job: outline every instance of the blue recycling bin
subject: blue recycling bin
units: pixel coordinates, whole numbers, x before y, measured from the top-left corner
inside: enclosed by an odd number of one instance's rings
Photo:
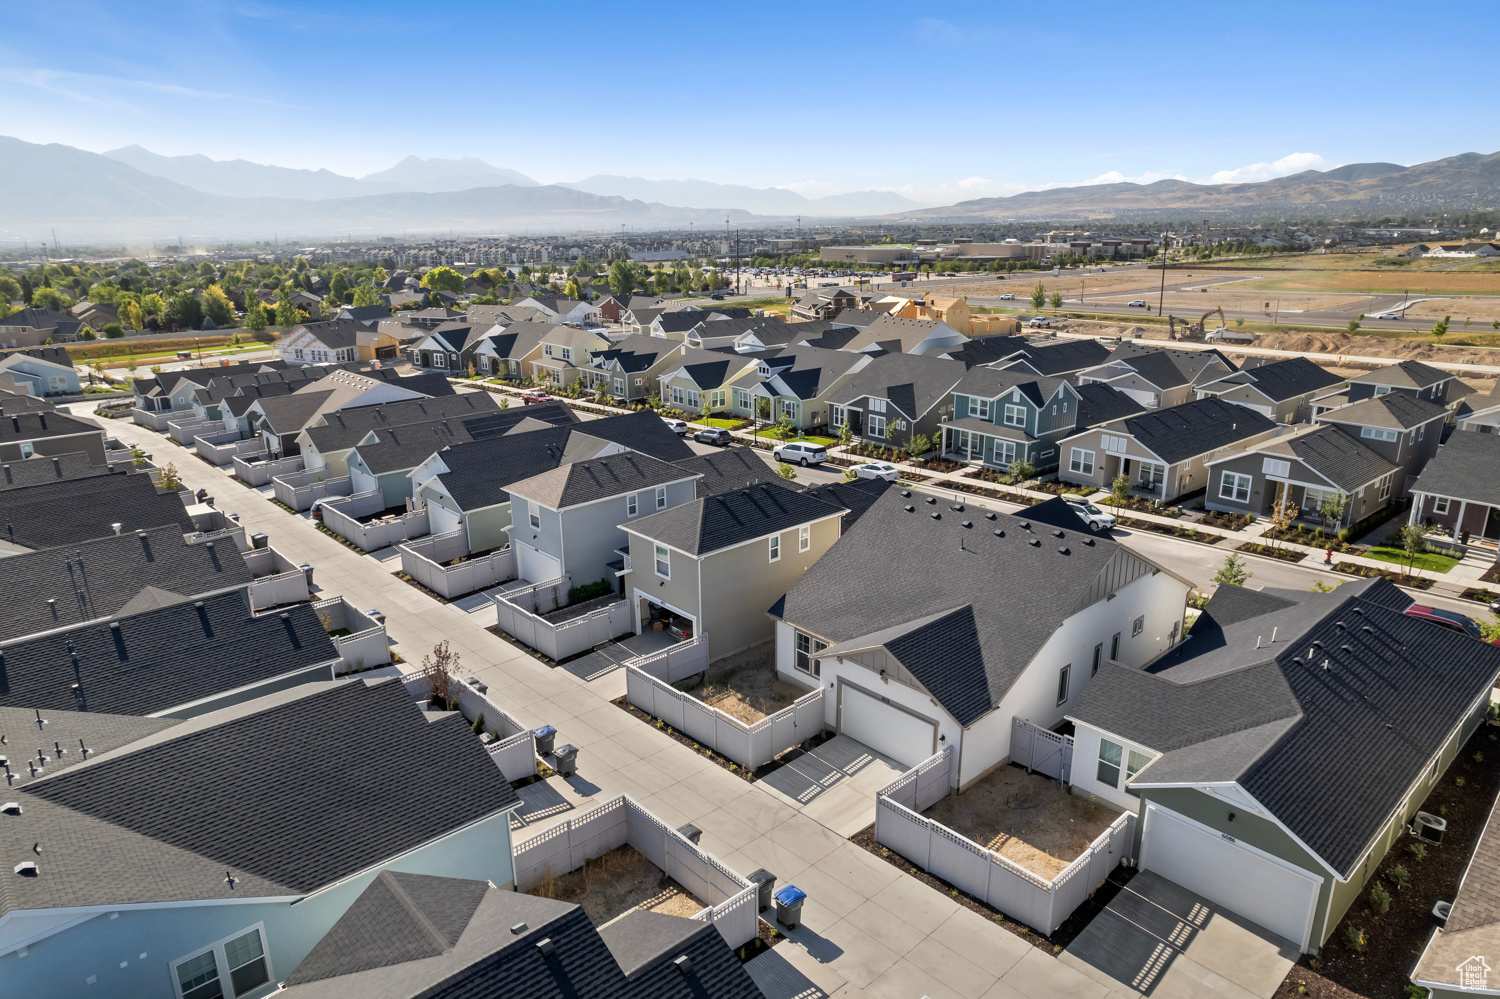
[[[774,897],[776,908],[776,916],[778,923],[790,929],[796,928],[800,923],[800,916],[803,904],[806,898],[806,893],[791,883],[775,892]]]

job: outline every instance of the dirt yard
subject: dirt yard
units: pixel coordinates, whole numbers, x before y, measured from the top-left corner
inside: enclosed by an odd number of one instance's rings
[[[713,663],[706,672],[680,684],[678,688],[743,722],[753,722],[786,708],[797,698],[810,692],[809,688],[782,680],[775,669],[775,640],[769,640]]]
[[[1082,853],[1121,813],[1111,805],[1063,792],[1061,783],[1007,764],[959,794],[947,796],[926,811],[926,816],[964,835],[1044,878],[1053,878]]]
[[[625,844],[588,863],[582,868],[559,877],[549,878],[528,893],[580,905],[594,926],[602,925],[634,907],[688,918],[706,907],[631,846]]]

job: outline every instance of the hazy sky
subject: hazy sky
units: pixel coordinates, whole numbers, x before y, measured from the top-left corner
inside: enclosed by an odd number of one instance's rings
[[[0,134],[100,151],[135,143],[164,154],[190,153],[361,175],[390,166],[406,155],[475,156],[550,183],[603,173],[788,187],[810,196],[867,188],[890,189],[931,204],[1053,185],[1116,179],[1251,180],[1359,161],[1419,162],[1461,152],[1500,149],[1500,104],[1489,81],[1500,46],[1500,15],[1491,4],[1255,3],[776,4],[410,3],[49,2],[6,4],[0,40]]]

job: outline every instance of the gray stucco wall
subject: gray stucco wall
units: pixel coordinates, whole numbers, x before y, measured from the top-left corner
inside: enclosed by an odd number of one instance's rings
[[[796,583],[810,566],[839,539],[840,518],[836,516],[810,525],[809,551],[798,551],[798,528],[780,532],[781,558],[775,563],[769,562],[769,538],[763,538],[709,555],[702,561],[704,628],[709,637],[711,658],[717,659],[774,637],[775,621],[764,613]]]

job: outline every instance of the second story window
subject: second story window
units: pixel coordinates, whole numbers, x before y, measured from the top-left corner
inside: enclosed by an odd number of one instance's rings
[[[631,493],[627,497],[627,515],[633,517],[637,515],[638,511],[638,494]]]
[[[543,347],[544,356],[551,358],[553,355],[553,346],[550,344],[544,344]]]
[[[872,413],[884,413],[886,408],[886,404],[884,399],[869,398],[868,403],[868,411]]]
[[[810,525],[804,525],[799,527],[798,536],[798,546],[799,552],[807,552],[810,548]]]
[[[538,504],[533,501],[528,501],[528,513],[530,526],[534,529],[539,529],[540,525],[540,509]]]
[[[1011,404],[1006,404],[1004,408],[1004,423],[1009,426],[1024,427],[1026,422],[1026,412],[1025,407]]]
[[[670,579],[670,551],[665,545],[655,544],[654,549],[655,573],[666,579]]]
[[[769,561],[774,562],[779,561],[781,553],[780,537],[777,535],[769,538]]]
[[[655,508],[659,510],[666,508],[666,489],[663,485],[655,488]]]
[[[562,347],[560,350],[560,359],[567,362],[572,362],[572,352],[570,347]]]
[[[982,399],[975,397],[971,397],[969,404],[971,416],[986,420],[990,419],[990,400]]]

